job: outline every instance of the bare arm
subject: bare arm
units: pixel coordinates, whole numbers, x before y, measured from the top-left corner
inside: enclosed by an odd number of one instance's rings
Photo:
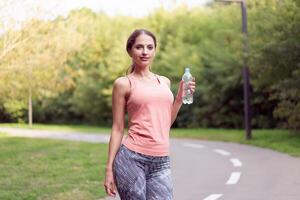
[[[177,94],[172,107],[171,121],[171,125],[173,124],[176,119],[177,116],[180,109],[182,105],[182,96],[178,94],[182,94],[180,93],[179,93]],[[183,83],[181,80],[179,88],[179,91],[181,87],[182,89],[182,85]]]
[[[106,167],[108,170],[112,170],[113,161],[118,150],[121,144],[124,133],[124,129],[125,107],[125,102],[126,91],[128,90],[126,82],[127,81],[125,77],[120,77],[122,78],[117,79],[114,84],[112,96],[112,104],[113,122],[109,145],[108,159]]]
[[[180,109],[182,105],[183,87],[183,82],[181,79],[179,86],[177,94],[175,99],[173,103],[171,117],[171,125],[173,124],[176,119],[177,116]],[[195,90],[195,79],[189,83],[189,86],[193,94]],[[171,85],[170,80],[166,77],[162,76],[164,80],[170,88]]]
[[[108,158],[106,165],[106,174],[104,186],[105,186],[106,192],[109,196],[115,196],[116,194],[116,187],[114,182],[113,173],[113,162],[115,158],[117,152],[121,144],[124,133],[125,106],[126,101],[125,99],[126,95],[130,90],[130,86],[128,81],[126,77],[122,77],[117,79],[114,83],[113,91],[112,96],[112,104],[113,122],[111,134],[109,143]]]
[[[171,126],[175,120],[180,109],[182,105],[182,100],[181,96],[177,94],[177,95],[174,102],[173,103],[172,107],[171,120]],[[161,76],[163,80],[169,87],[169,88],[171,87],[171,83],[169,79],[167,77],[163,76]]]

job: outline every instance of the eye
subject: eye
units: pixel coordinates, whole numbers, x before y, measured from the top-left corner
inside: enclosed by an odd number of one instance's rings
[[[147,46],[148,49],[151,50],[154,48],[152,45]]]

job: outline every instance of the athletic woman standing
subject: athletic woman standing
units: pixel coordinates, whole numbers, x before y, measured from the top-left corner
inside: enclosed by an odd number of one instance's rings
[[[169,200],[173,199],[173,187],[171,175],[169,151],[169,133],[171,125],[175,120],[178,112],[182,104],[183,86],[183,82],[181,81],[175,100],[170,89],[170,80],[166,77],[155,74],[150,70],[150,66],[155,55],[157,43],[156,38],[150,31],[143,29],[138,29],[133,32],[128,39],[126,48],[129,55],[132,59],[132,66],[129,75],[116,79],[113,87],[112,102],[113,122],[111,135],[109,145],[108,159],[106,167],[106,174],[104,186],[108,195],[115,197],[117,190],[122,200]],[[124,130],[125,112],[127,112],[129,118],[128,133],[127,137],[123,140]],[[195,82],[191,81],[189,84],[192,91],[195,92]]]

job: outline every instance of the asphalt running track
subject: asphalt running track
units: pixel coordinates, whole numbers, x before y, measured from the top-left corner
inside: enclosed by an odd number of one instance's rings
[[[215,142],[199,140],[177,139],[171,139],[171,157],[172,173],[174,188],[174,200],[300,200],[300,158],[295,158],[288,155],[267,149],[233,143]],[[51,131],[11,128],[0,128],[0,132],[5,132],[13,136],[59,139],[99,143],[103,143],[108,142],[110,136],[103,134],[88,134]],[[120,198],[105,198],[105,200],[118,199]]]

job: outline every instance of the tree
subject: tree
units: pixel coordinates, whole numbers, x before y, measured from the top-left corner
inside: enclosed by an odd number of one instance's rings
[[[61,91],[69,87],[71,83],[70,80],[65,77],[61,77],[62,73],[65,68],[64,64],[69,54],[79,48],[84,41],[84,37],[76,31],[76,24],[70,23],[64,20],[60,20],[55,23],[32,19],[23,26],[21,31],[10,30],[4,33],[1,41],[2,53],[2,58],[0,66],[0,75],[2,79],[1,90],[8,97],[7,102],[9,98],[18,99],[24,101],[27,95],[28,101],[28,112],[29,124],[32,125],[32,98],[42,98],[43,96],[56,95]],[[14,79],[12,79],[12,75],[14,75]],[[18,38],[16,39],[9,39],[10,38]],[[8,94],[14,94],[11,96]]]
[[[256,79],[255,86],[272,94],[268,97],[272,101],[278,101],[273,113],[275,117],[281,119],[281,127],[290,128],[296,130],[300,130],[300,79],[300,43],[299,39],[300,31],[300,21],[299,6],[296,1],[287,0],[283,2],[270,2],[260,5],[259,5],[265,12],[258,13],[254,11],[253,15],[257,14],[260,19],[253,27],[266,35],[253,41],[253,44],[257,46],[258,51],[253,52],[255,59],[253,62],[255,67],[253,69]],[[270,20],[274,23],[269,23]]]

